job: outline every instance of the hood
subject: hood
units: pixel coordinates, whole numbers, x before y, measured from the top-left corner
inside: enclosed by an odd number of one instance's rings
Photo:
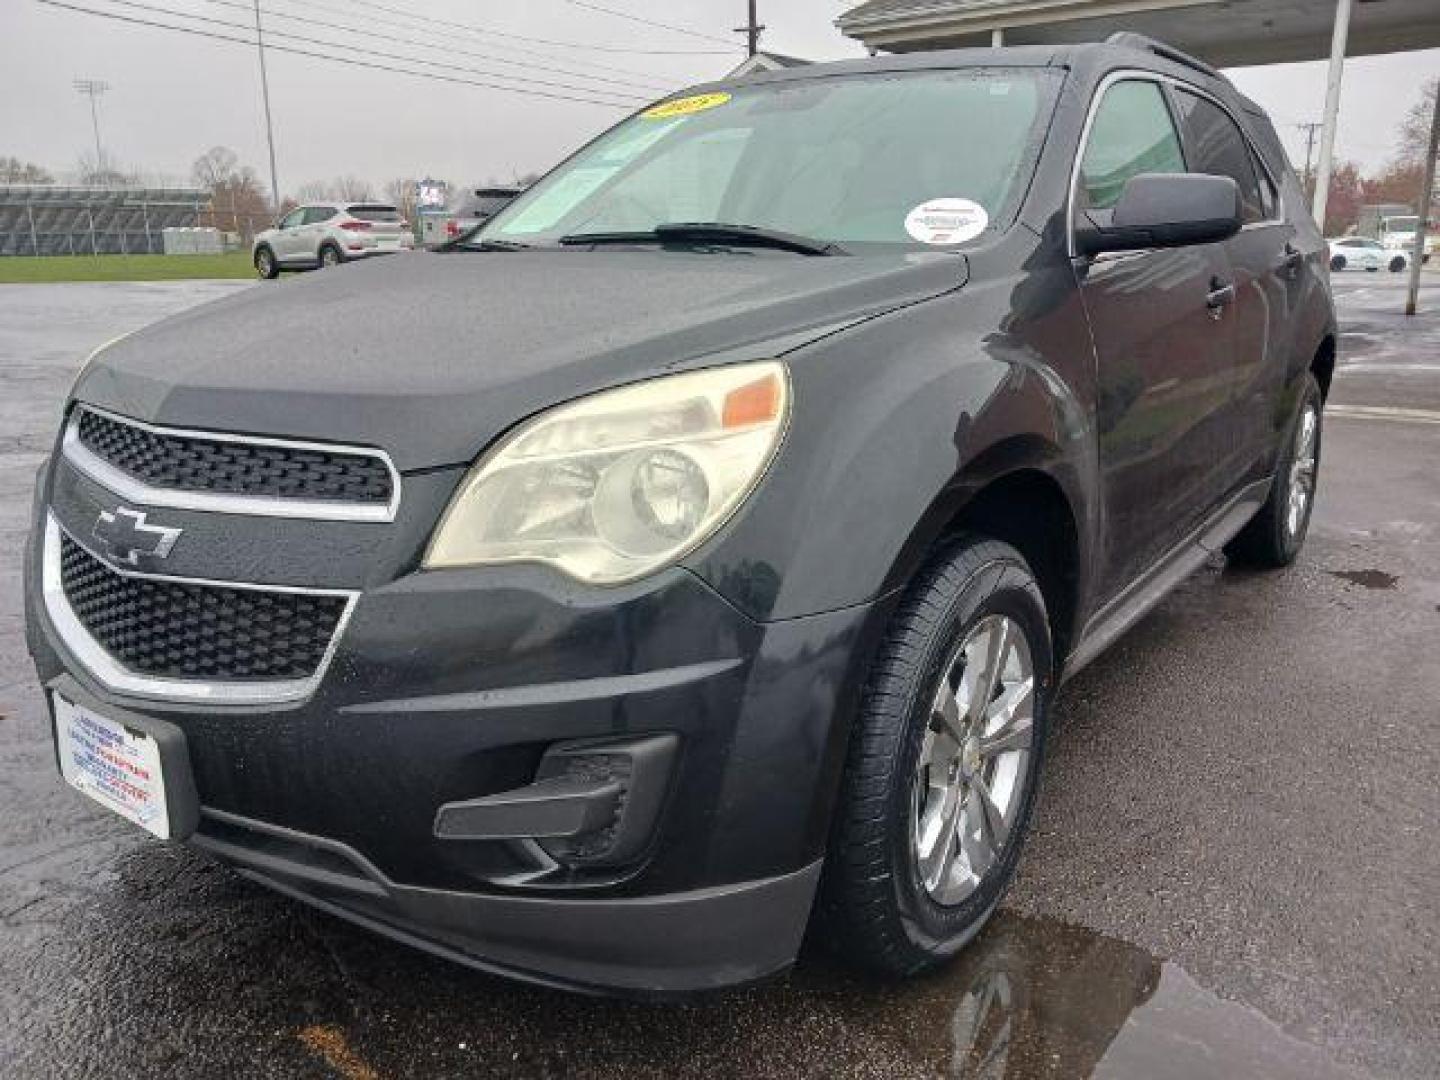
[[[774,252],[720,253],[603,250],[395,255],[256,287],[190,310],[123,338],[97,355],[77,383],[76,398],[146,422],[177,427],[293,437],[383,447],[402,471],[468,462],[502,431],[541,409],[601,389],[682,368],[776,356],[859,320],[958,288],[966,278],[965,257],[941,252],[809,258]]]

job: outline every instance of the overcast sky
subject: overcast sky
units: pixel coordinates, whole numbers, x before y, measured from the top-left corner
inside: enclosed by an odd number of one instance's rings
[[[232,147],[263,176],[268,172],[255,48],[102,19],[29,0],[0,0],[0,153],[35,161],[57,172],[71,171],[92,142],[88,102],[71,87],[76,77],[103,79],[111,85],[99,104],[105,150],[123,166],[182,180],[196,155],[215,143]],[[535,91],[582,97],[621,95],[633,105],[675,87],[721,75],[740,59],[739,36],[729,32],[744,20],[745,0],[590,0],[597,5],[700,32],[707,38],[679,33],[591,10],[578,0],[262,0],[271,29],[297,36],[271,39],[274,45],[313,50],[295,37],[348,41],[351,60],[394,66],[375,52],[429,57],[433,74],[468,80],[515,82]],[[427,80],[272,51],[268,55],[281,189],[292,191],[303,182],[351,172],[379,184],[392,177],[428,174],[461,182],[500,180],[543,168],[626,113],[625,107],[529,96],[488,88]],[[1394,131],[1424,79],[1440,73],[1440,49],[1356,60],[1347,65],[1339,137],[1339,155],[1378,168],[1392,153]],[[1239,86],[1270,110],[1296,162],[1303,161],[1303,139],[1293,124],[1319,119],[1324,90],[1324,63],[1243,69],[1233,74]],[[848,5],[835,0],[760,0],[765,48],[815,59],[862,55],[861,48],[835,31],[832,20]],[[69,4],[192,26],[215,34],[243,35],[219,23],[246,21],[249,0],[62,0]],[[386,41],[277,17],[282,12],[388,35]],[[588,48],[566,48],[495,36],[499,33],[587,44]],[[607,50],[719,50],[711,56],[602,51]],[[156,13],[157,8],[190,12],[212,23]],[[377,6],[426,15],[428,22],[380,11]]]

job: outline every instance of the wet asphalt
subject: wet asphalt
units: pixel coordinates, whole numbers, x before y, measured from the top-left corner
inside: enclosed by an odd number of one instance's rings
[[[0,287],[0,1063],[3,1077],[96,1076],[597,1076],[1420,1077],[1440,1075],[1440,648],[1440,275],[1427,275],[1428,316],[1404,320],[1401,281],[1385,275],[1336,275],[1345,339],[1326,426],[1319,498],[1306,551],[1293,569],[1270,575],[1207,566],[1063,691],[1031,840],[1002,912],[979,941],[945,972],[903,985],[866,982],[826,957],[807,953],[792,976],[765,986],[675,1007],[602,1001],[512,984],[418,954],[268,893],[186,847],[156,842],[65,788],[55,773],[42,700],[24,649],[18,568],[34,471],[48,449],[64,393],[84,354],[110,337],[246,283],[187,283]]]

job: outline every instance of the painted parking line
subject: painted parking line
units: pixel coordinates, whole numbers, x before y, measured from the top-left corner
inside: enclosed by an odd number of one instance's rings
[[[1365,420],[1376,420],[1440,425],[1440,410],[1428,410],[1397,407],[1359,406],[1327,406],[1324,414],[1326,418],[1335,418]]]

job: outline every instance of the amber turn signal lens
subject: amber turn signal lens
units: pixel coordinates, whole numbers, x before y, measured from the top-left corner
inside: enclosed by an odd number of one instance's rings
[[[768,374],[760,379],[730,391],[725,397],[722,412],[722,427],[726,429],[739,428],[772,421],[779,416],[782,399],[782,389],[779,376]]]

